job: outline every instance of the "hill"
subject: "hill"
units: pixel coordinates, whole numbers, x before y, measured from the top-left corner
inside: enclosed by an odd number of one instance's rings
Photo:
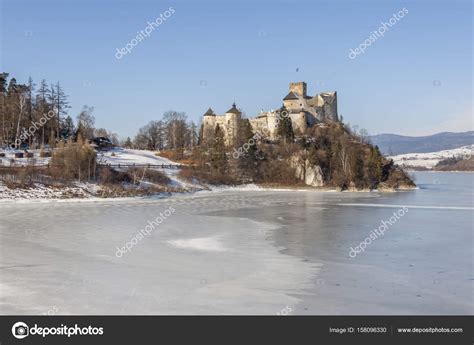
[[[397,155],[409,153],[423,153],[434,152],[453,149],[474,144],[474,131],[469,131],[460,133],[446,132],[438,133],[433,135],[416,137],[410,136],[405,136],[393,134],[382,134],[370,136],[371,142],[379,147],[379,150],[386,155]]]
[[[473,145],[465,146],[454,149],[425,153],[413,153],[403,154],[387,157],[393,159],[394,163],[402,167],[407,168],[421,170],[432,169],[436,170],[471,170],[466,162],[453,165],[459,161],[467,161],[471,159],[474,148],[474,144]],[[439,169],[437,168],[437,165],[445,160],[444,164],[441,164]]]

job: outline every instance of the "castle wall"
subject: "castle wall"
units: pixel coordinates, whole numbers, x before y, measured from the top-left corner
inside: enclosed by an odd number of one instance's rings
[[[278,124],[281,119],[279,118],[275,112],[274,112],[267,115],[267,122],[268,130],[270,135],[270,139],[275,140],[277,137]]]
[[[252,131],[259,134],[259,136],[267,137],[265,136],[269,135],[269,133],[268,129],[267,118],[265,117],[258,117],[260,118],[255,118],[249,119],[249,121],[252,127]]]
[[[300,99],[296,100],[285,100],[284,102],[284,106],[289,110],[298,111],[302,108],[306,108],[307,107],[306,102],[307,101],[303,99]]]
[[[303,112],[298,112],[296,113],[291,113],[290,116],[292,123],[293,131],[297,134],[303,134],[306,130],[307,126],[305,113]]]

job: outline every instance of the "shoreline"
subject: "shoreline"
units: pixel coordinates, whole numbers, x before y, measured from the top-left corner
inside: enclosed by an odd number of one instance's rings
[[[36,197],[34,194],[42,189],[53,189],[48,187],[25,189],[7,189],[11,192],[18,191],[22,191],[24,194],[17,197],[2,197],[2,186],[5,187],[0,181],[0,204],[11,203],[45,203],[49,202],[56,203],[72,202],[76,203],[80,202],[127,201],[135,200],[148,201],[159,200],[176,196],[208,194],[227,192],[298,192],[331,193],[395,193],[420,189],[416,187],[403,186],[395,189],[369,190],[370,189],[356,190],[350,189],[346,190],[342,190],[332,187],[311,187],[299,186],[295,187],[289,186],[276,186],[272,187],[263,185],[249,184],[234,186],[209,186],[209,188],[197,188],[194,190],[179,192],[160,192],[151,195],[121,196],[115,197],[111,196],[105,197],[95,196],[90,192],[78,186],[74,187],[56,188],[57,193],[62,193],[70,191],[72,189],[82,190],[84,197],[65,197],[59,194],[46,197]],[[32,191],[30,194],[28,190]]]
[[[442,173],[474,173],[474,171],[472,170],[433,170],[431,169],[423,170],[407,169],[406,172],[423,172]]]

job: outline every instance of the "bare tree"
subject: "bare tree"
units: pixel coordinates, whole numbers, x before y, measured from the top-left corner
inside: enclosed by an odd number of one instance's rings
[[[183,149],[185,145],[187,127],[186,123],[187,117],[184,112],[179,112],[170,110],[164,113],[163,120],[165,125],[166,147],[170,149]]]
[[[77,117],[77,125],[76,138],[82,137],[89,140],[93,139],[94,135],[94,129],[95,119],[92,114],[94,109],[93,107],[89,107],[85,105],[80,113]]]

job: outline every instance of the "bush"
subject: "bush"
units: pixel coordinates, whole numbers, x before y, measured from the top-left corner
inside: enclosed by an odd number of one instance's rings
[[[51,155],[52,155],[50,151],[44,151],[43,148],[40,152],[40,157],[42,158],[51,157]]]
[[[195,169],[181,169],[177,176],[189,182],[194,183],[198,182],[199,183],[218,185],[234,185],[239,183],[229,174],[223,174],[213,173],[206,171]]]
[[[133,179],[128,172],[117,171],[109,167],[100,167],[98,170],[98,175],[99,181],[100,183],[114,185],[124,183],[130,183],[134,180]]]
[[[96,162],[96,154],[93,148],[87,143],[83,143],[81,139],[76,143],[71,142],[73,141],[68,142],[66,146],[62,145],[57,149],[54,152],[51,159],[51,173],[53,177],[69,179],[87,180],[91,180],[95,176]]]
[[[415,184],[405,171],[397,167],[391,170],[387,180],[383,182],[390,187],[393,188],[398,188],[401,186],[415,187]]]
[[[130,183],[137,184],[143,181],[147,181],[153,183],[163,185],[168,185],[171,181],[165,174],[159,171],[141,168],[131,168],[125,171],[118,171],[109,167],[105,166],[98,169],[98,178],[100,183],[114,185],[125,183]]]
[[[165,185],[165,184],[169,184],[171,181],[168,176],[167,176],[162,172],[160,171],[143,168],[131,168],[127,170],[127,172],[130,176],[133,176],[133,180],[137,181],[146,180],[152,183],[160,184]]]

